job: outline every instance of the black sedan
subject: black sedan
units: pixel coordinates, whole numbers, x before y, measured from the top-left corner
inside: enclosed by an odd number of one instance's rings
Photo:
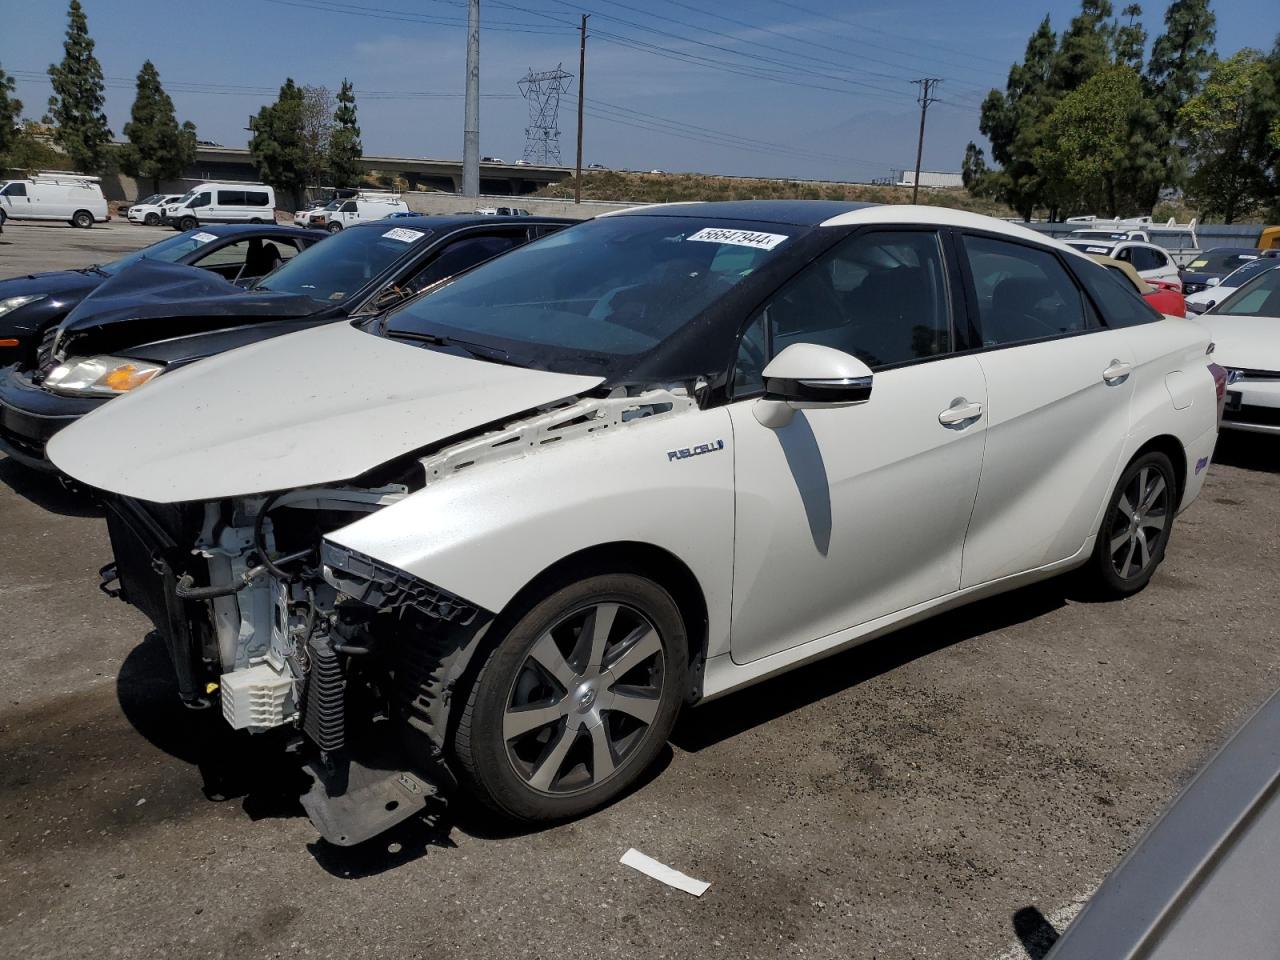
[[[141,260],[129,272],[103,284],[42,339],[34,365],[18,364],[0,372],[0,451],[33,468],[51,470],[43,446],[54,433],[113,397],[139,387],[168,370],[242,345],[353,316],[370,316],[419,293],[435,283],[519,245],[574,222],[563,219],[466,215],[405,217],[353,226],[294,258],[251,287],[240,289],[191,267]],[[315,238],[315,231],[296,231]]]
[[[0,367],[17,362],[27,366],[35,362],[37,345],[43,333],[66,317],[82,300],[109,279],[142,260],[196,266],[235,283],[244,284],[258,280],[286,260],[323,238],[314,232],[289,226],[263,225],[212,225],[173,236],[105,264],[70,270],[38,273],[0,280]]]
[[[1218,247],[1200,252],[1184,267],[1180,271],[1184,295],[1200,292],[1208,286],[1210,278],[1215,278],[1220,281],[1239,267],[1258,259],[1264,253],[1255,247]]]

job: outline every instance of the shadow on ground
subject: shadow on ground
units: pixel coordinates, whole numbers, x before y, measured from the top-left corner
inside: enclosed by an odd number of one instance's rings
[[[40,472],[24,466],[11,458],[0,456],[0,481],[15,492],[45,510],[59,515],[75,517],[102,517],[102,510],[84,493],[68,488],[57,474]]]
[[[684,713],[671,739],[679,749],[695,752],[855,686],[939,650],[989,632],[1037,618],[1065,604],[1072,587],[1071,580],[1061,577],[981,601],[892,633]]]
[[[1027,906],[1016,911],[1011,919],[1015,934],[1026,952],[1029,960],[1044,960],[1049,951],[1059,938],[1060,934],[1035,906]]]
[[[1246,469],[1267,472],[1280,473],[1280,437],[1261,434],[1225,431],[1220,434],[1213,458],[1214,463]]]

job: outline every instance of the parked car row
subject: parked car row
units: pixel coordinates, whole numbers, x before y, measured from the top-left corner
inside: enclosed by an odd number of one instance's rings
[[[2,359],[14,365],[0,371],[0,449],[33,468],[51,470],[44,448],[55,433],[113,397],[127,393],[174,369],[225,350],[315,325],[384,309],[455,273],[570,222],[538,218],[513,222],[475,217],[405,217],[394,224],[362,224],[319,244],[326,235],[302,228],[268,225],[216,225],[182,233],[104,266],[0,282],[0,344],[13,340]]]
[[[416,812],[430,795],[461,789],[504,816],[536,822],[584,814],[626,791],[657,756],[680,710],[981,596],[1071,570],[1113,598],[1142,590],[1161,562],[1177,516],[1200,492],[1229,389],[1245,408],[1268,403],[1249,372],[1230,386],[1204,326],[1154,310],[1122,267],[1119,274],[1023,227],[949,209],[822,202],[752,201],[643,207],[573,224],[529,218],[404,218],[353,227],[318,243],[244,290],[190,266],[142,259],[84,299],[58,327],[32,369],[11,368],[0,401],[6,427],[31,395],[83,404],[65,428],[22,452],[51,464],[104,502],[115,560],[103,570],[104,586],[148,614],[167,643],[184,703],[219,708],[234,729],[297,728],[314,785],[302,801],[322,835],[353,844]],[[162,305],[159,290],[190,281],[200,296]],[[1271,308],[1246,285],[1234,294],[1248,307]]]

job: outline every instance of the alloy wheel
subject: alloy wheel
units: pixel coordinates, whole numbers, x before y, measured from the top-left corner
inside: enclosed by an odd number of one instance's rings
[[[577,794],[592,788],[614,775],[640,747],[659,711],[666,671],[662,642],[652,621],[638,609],[620,602],[597,602],[568,613],[538,637],[529,650],[510,688],[504,713],[502,736],[512,768],[532,790],[551,795]]]
[[[1170,491],[1168,482],[1162,472],[1149,465],[1137,471],[1118,498],[1109,528],[1109,551],[1114,571],[1123,580],[1131,580],[1140,576],[1149,568],[1157,554],[1157,548],[1168,527],[1170,516]]]

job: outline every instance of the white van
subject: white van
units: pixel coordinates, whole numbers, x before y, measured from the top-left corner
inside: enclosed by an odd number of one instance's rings
[[[409,208],[403,200],[393,197],[363,197],[335,200],[321,209],[310,211],[308,226],[326,229],[333,234],[353,224],[383,219],[396,212],[409,213]]]
[[[163,217],[163,208],[167,205],[175,203],[181,199],[181,195],[173,194],[155,194],[139,200],[127,209],[127,218],[129,222],[153,226],[159,225]]]
[[[255,183],[210,183],[198,184],[175,202],[164,207],[163,221],[179,230],[188,230],[202,224],[215,223],[275,223],[275,194],[272,186]]]
[[[70,173],[41,173],[32,178],[6,181],[0,189],[0,219],[64,221],[81,228],[87,228],[110,219],[106,201],[101,190],[99,178]]]

